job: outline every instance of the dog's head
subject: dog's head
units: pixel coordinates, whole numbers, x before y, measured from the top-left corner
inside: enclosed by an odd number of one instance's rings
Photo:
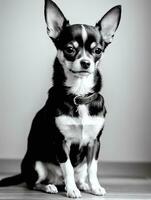
[[[64,16],[62,12],[54,2],[50,0],[45,0],[45,18],[47,26],[47,32],[49,36],[53,41],[57,49],[57,56],[59,61],[62,65],[66,73],[71,73],[73,76],[78,77],[88,76],[93,73],[97,67],[103,53],[107,45],[111,43],[114,36],[114,34],[118,27],[120,21],[121,13],[121,6],[116,6],[111,9],[102,17],[100,21],[97,22],[95,26],[91,26],[83,24],[70,25],[68,20]]]

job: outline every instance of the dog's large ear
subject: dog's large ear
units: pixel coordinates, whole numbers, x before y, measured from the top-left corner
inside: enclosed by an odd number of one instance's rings
[[[116,6],[110,9],[101,19],[96,25],[96,27],[100,32],[103,39],[106,44],[107,44],[111,43],[115,32],[117,29],[120,21],[121,15],[121,6],[119,5],[117,6]]]
[[[53,1],[49,0],[45,0],[45,7],[44,9],[45,19],[47,26],[47,32],[49,36],[52,40],[54,40],[58,37],[64,26],[65,26],[70,23],[68,22],[70,21],[67,21],[63,14],[56,4]]]

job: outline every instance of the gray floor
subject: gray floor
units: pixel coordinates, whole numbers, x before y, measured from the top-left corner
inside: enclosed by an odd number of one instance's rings
[[[97,199],[103,200],[107,199],[108,200],[128,200],[133,199],[142,200],[149,199],[151,200],[151,179],[145,178],[123,178],[119,177],[121,178],[103,178],[99,180],[102,184],[102,186],[106,188],[107,192],[107,193],[104,197],[100,197],[96,196],[90,194],[82,193],[82,200],[85,199],[90,200],[88,199],[99,200]],[[20,186],[15,186],[0,188],[0,199],[7,200],[7,199],[16,200],[40,200],[63,199],[67,199],[64,192],[59,193],[54,195],[50,194],[46,194],[41,192],[35,191],[30,191],[24,186],[26,185],[18,185]],[[1,175],[0,178],[2,177]]]

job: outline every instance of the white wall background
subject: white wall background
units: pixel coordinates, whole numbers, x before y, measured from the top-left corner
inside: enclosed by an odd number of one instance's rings
[[[130,161],[151,162],[151,91],[150,87],[151,81],[151,10],[151,0],[95,0],[91,1],[83,0],[78,0],[74,1],[68,0],[55,0],[63,11],[66,17],[70,19],[71,23],[87,23],[93,25],[101,18],[101,16],[113,6],[121,4],[123,8],[122,19],[114,41],[106,51],[102,65],[102,70],[104,82],[103,92],[106,100],[106,104],[108,111],[106,125],[102,139],[102,146],[101,159],[105,161]],[[42,107],[46,100],[47,96],[47,92],[51,82],[52,62],[56,52],[54,46],[47,36],[43,13],[44,0],[12,0],[0,0],[0,158],[23,158],[26,148],[26,142],[32,119],[37,111]]]

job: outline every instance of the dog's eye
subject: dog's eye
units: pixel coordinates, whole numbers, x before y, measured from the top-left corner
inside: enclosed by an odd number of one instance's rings
[[[66,46],[64,50],[66,52],[64,53],[71,54],[69,55],[75,54],[75,50],[73,46]]]
[[[100,55],[102,53],[102,49],[98,47],[94,49],[94,53],[98,55]]]

